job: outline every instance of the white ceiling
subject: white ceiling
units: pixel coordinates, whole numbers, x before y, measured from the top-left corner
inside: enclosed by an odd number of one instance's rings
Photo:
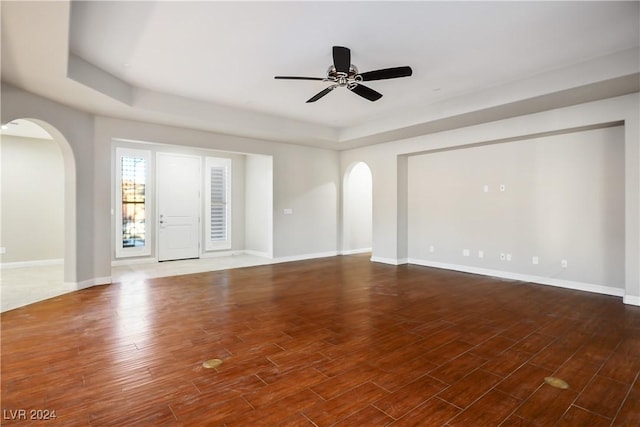
[[[2,78],[9,83],[91,112],[247,136],[341,149],[385,140],[376,136],[475,111],[639,73],[640,11],[639,2],[326,2],[198,2],[174,1],[146,2],[108,1],[36,3],[2,1]],[[411,77],[366,83],[385,96],[373,103],[343,89],[336,90],[312,105],[304,102],[328,85],[324,82],[275,80],[274,75],[324,76],[332,62],[331,46],[349,46],[353,63],[362,71],[408,65],[414,69]],[[626,87],[617,91],[638,90]]]

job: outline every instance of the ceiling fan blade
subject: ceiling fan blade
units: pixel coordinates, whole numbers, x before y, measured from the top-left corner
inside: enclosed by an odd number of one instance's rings
[[[375,101],[381,98],[382,94],[370,88],[360,84],[348,87],[351,91],[371,101]]]
[[[311,77],[288,76],[275,76],[274,79],[281,79],[300,80],[314,80],[321,81],[325,80],[325,78]]]
[[[333,85],[318,93],[308,100],[305,102],[309,103],[314,102],[318,100],[326,95],[330,92],[337,87],[337,85]]]
[[[411,67],[407,66],[401,66],[403,67],[398,67],[382,69],[361,73],[362,81],[367,81],[389,79],[403,77],[407,77],[412,75],[412,71]]]
[[[334,65],[337,72],[348,73],[351,65],[351,60],[350,49],[345,47],[339,46],[333,46],[333,55]]]

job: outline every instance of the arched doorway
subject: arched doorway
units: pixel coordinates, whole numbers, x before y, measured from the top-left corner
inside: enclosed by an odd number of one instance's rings
[[[342,253],[347,254],[370,252],[372,245],[372,174],[368,165],[363,162],[358,162],[349,166],[346,171],[343,182],[343,230]]]
[[[36,119],[16,119],[2,125],[2,245],[2,311],[8,310],[68,292],[76,289],[75,264],[75,165],[70,146],[62,134],[50,124]]]

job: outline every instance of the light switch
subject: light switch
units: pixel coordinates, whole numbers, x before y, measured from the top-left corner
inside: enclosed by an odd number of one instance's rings
[[[284,214],[287,215],[289,215],[293,214],[293,209],[291,208],[285,208],[284,210]]]

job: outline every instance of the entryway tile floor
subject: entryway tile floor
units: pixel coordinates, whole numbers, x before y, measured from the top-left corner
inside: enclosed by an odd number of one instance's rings
[[[137,264],[133,263],[116,267],[112,267],[112,283],[127,282],[138,279],[144,279],[173,276],[236,268],[269,264],[273,263],[273,259],[251,255],[242,254],[236,255],[195,259]]]
[[[3,312],[61,295],[75,290],[75,286],[63,283],[64,269],[63,264],[54,265],[8,268],[2,268],[0,271],[0,281],[1,311]]]
[[[11,268],[4,268],[0,270],[0,311],[3,312],[68,293],[75,290],[75,285],[64,284],[64,268],[63,264],[42,266]],[[112,283],[129,282],[146,279],[204,272],[269,264],[274,263],[273,259],[251,255],[242,254],[227,256],[163,262],[134,263],[112,267],[111,277]]]

